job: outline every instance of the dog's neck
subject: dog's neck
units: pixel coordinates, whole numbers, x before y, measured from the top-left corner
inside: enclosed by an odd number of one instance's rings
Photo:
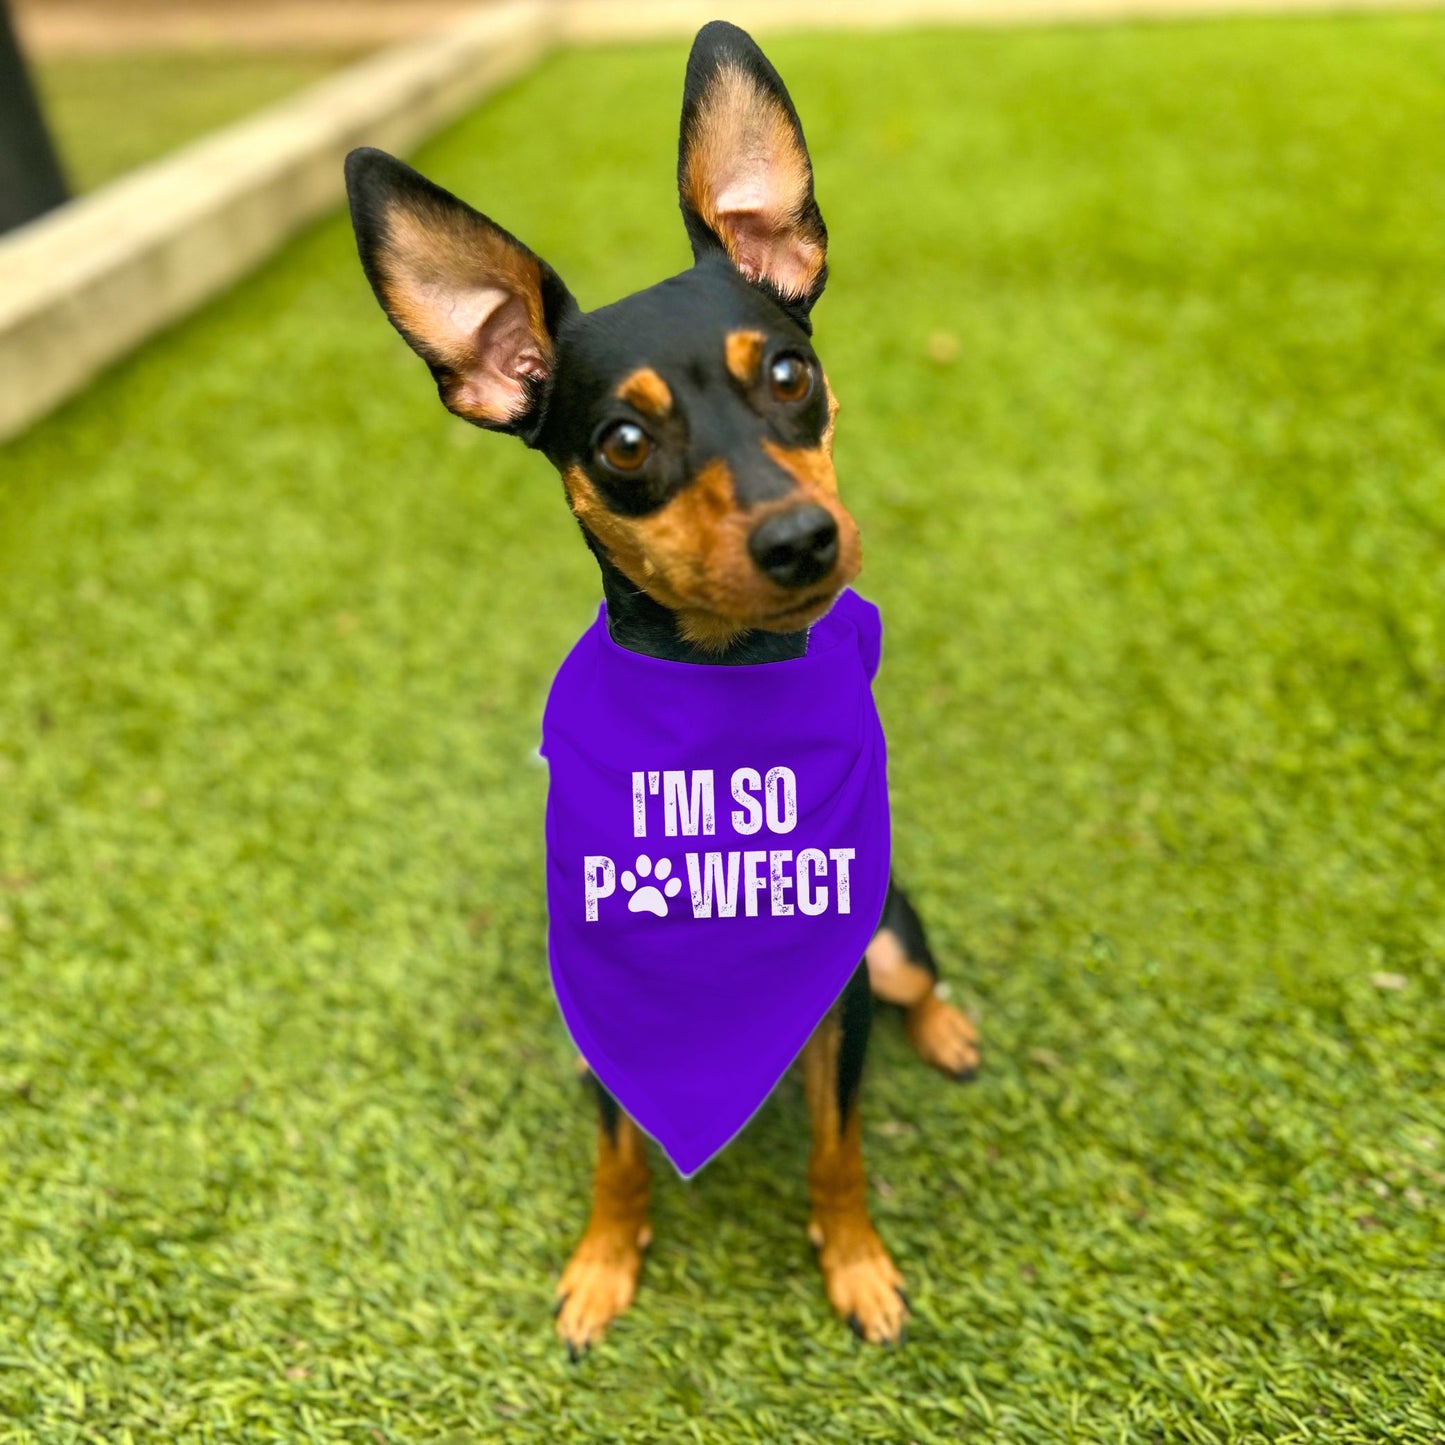
[[[741,634],[723,650],[707,650],[683,638],[676,614],[635,587],[594,543],[592,549],[601,569],[609,632],[613,640],[622,648],[666,660],[709,665],[747,665],[779,661],[804,656],[807,648],[807,630],[778,634],[751,629]]]

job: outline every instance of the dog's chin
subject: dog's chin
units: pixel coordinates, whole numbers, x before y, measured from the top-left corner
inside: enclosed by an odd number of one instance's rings
[[[775,633],[789,633],[803,630],[819,620],[829,611],[843,588],[840,584],[815,593],[795,603],[762,615],[744,625],[748,628]]]
[[[826,615],[845,585],[841,581],[810,590],[807,595],[792,603],[760,609],[742,615],[726,614],[703,607],[678,609],[680,629],[686,640],[706,650],[722,651],[747,632],[758,631],[780,634],[795,633],[806,629]]]

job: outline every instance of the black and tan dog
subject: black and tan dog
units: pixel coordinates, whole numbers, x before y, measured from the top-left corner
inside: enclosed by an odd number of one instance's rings
[[[861,568],[858,527],[839,499],[830,451],[837,406],[811,342],[810,314],[825,285],[827,233],[814,197],[812,167],[795,109],[778,75],[746,33],[718,21],[698,33],[686,72],[678,172],[682,213],[696,259],[693,268],[607,307],[584,314],[552,268],[499,226],[383,152],[358,149],[346,162],[352,214],[364,270],[390,320],[431,369],[446,407],[472,423],[516,435],[558,467],[569,503],[599,564],[612,636],[630,650],[707,666],[756,664],[803,654],[809,627]],[[977,1037],[967,1018],[936,995],[937,971],[916,912],[894,882],[866,959],[801,1056],[812,1134],[809,1237],[817,1248],[830,1302],[868,1341],[899,1339],[908,1313],[900,1276],[868,1217],[858,1097],[874,997],[901,1007],[916,1052],[951,1078],[970,1078],[978,1065]],[[598,1085],[600,1117],[591,1219],[559,1282],[558,1332],[573,1352],[587,1347],[632,1300],[649,1234],[649,1168],[641,1132]]]

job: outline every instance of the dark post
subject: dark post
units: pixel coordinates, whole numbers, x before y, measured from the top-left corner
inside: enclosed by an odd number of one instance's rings
[[[0,234],[44,213],[68,199],[66,184],[26,67],[6,0],[0,0]]]

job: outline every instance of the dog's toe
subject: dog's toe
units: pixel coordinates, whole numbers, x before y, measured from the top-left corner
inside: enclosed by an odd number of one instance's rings
[[[562,1274],[557,1291],[556,1330],[574,1362],[603,1336],[609,1323],[628,1307],[634,1298],[641,1267],[642,1249],[638,1239],[615,1234],[589,1234],[583,1240]]]
[[[826,1226],[819,1258],[830,1303],[858,1337],[872,1344],[889,1344],[901,1342],[908,1313],[902,1278],[879,1237],[870,1227],[840,1235],[835,1241],[828,1241]]]
[[[932,993],[905,1011],[905,1027],[915,1052],[926,1062],[956,1081],[966,1082],[976,1077],[981,1063],[980,1039],[977,1029],[962,1011]]]

